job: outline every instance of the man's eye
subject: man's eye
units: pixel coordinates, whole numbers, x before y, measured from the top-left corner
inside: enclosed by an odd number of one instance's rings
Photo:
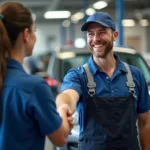
[[[92,33],[87,34],[90,35],[90,36],[94,34]]]
[[[100,34],[105,33],[105,31],[101,31]]]

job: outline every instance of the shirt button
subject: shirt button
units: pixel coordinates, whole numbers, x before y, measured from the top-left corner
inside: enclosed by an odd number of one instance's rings
[[[108,75],[106,78],[109,79]]]
[[[115,91],[112,90],[111,92],[113,93]]]

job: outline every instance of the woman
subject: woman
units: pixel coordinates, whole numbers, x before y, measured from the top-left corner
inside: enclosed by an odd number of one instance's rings
[[[43,150],[44,148],[45,134],[56,145],[60,146],[65,144],[68,135],[70,130],[69,128],[72,128],[71,119],[71,116],[68,124],[68,118],[63,113],[64,110],[68,110],[64,107],[59,110],[59,114],[57,113],[56,108],[50,88],[42,78],[37,77],[29,75],[24,71],[23,66],[23,61],[24,57],[32,55],[33,48],[36,41],[35,29],[35,25],[32,16],[31,12],[21,4],[13,2],[8,2],[1,5],[0,10],[0,97],[1,95],[0,104],[0,118],[0,150]]]

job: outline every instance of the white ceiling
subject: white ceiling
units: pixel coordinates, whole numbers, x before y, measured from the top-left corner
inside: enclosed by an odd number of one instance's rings
[[[22,3],[27,7],[29,8],[36,14],[37,18],[37,22],[41,22],[46,21],[44,18],[44,13],[49,10],[69,10],[73,14],[79,11],[83,11],[88,6],[90,7],[94,3],[98,1],[99,0],[17,0],[17,1]],[[140,16],[145,19],[149,19],[150,21],[150,0],[124,0],[124,18],[129,19],[136,19],[137,16]],[[113,17],[115,20],[116,10],[116,6],[115,4],[117,0],[104,0],[108,2],[108,6],[100,11],[104,11],[110,13]],[[8,1],[6,0],[0,0],[0,4],[1,4]],[[56,21],[58,20],[53,20]],[[8,0],[10,1],[12,0]]]

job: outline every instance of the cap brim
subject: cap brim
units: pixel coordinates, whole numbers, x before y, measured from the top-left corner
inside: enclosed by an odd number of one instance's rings
[[[97,23],[105,27],[109,28],[111,26],[107,26],[109,25],[103,23],[99,21],[88,21],[90,22],[86,22],[81,28],[81,31],[87,31],[88,27],[89,24],[93,23]]]

